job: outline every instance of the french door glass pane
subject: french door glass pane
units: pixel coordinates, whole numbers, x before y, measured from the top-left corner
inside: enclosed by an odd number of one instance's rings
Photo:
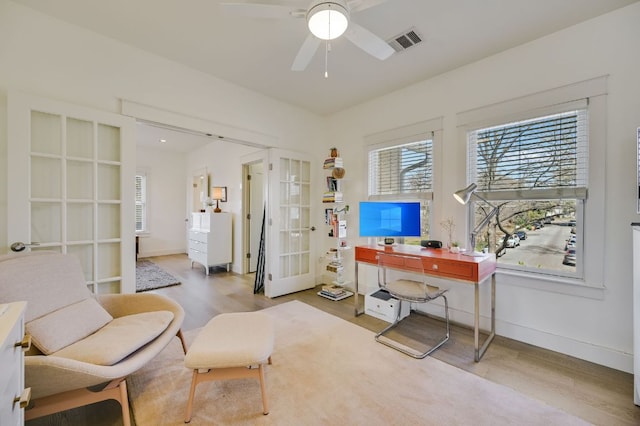
[[[120,275],[121,268],[120,259],[120,243],[99,243],[97,257],[98,255],[98,275],[97,273],[98,280],[106,279],[112,277]]]
[[[67,246],[67,253],[74,254],[80,261],[85,278],[86,282],[91,282],[93,279],[93,267],[94,263],[93,254],[93,244],[76,244]],[[89,288],[92,290],[94,288]]]
[[[62,197],[61,191],[62,173],[61,161],[55,158],[39,157],[36,156],[31,158],[31,198],[39,198],[58,199]]]
[[[61,142],[62,128],[60,116],[36,111],[31,111],[31,152],[43,154],[62,155]]]
[[[102,124],[98,124],[98,161],[110,161],[119,162],[121,161],[120,148],[120,128]]]
[[[33,242],[46,243],[56,243],[61,241],[62,233],[61,226],[62,208],[60,203],[49,203],[43,202],[41,203],[32,203],[31,208],[32,225],[31,234],[31,238]]]
[[[66,132],[67,136],[66,153],[67,157],[77,158],[92,159],[93,157],[94,140],[93,131],[93,123],[88,121],[80,120],[72,118],[67,118],[67,127]]]
[[[295,276],[300,274],[300,255],[292,255],[291,258],[291,269],[290,274],[291,276]]]
[[[100,164],[98,166],[98,200],[120,200],[120,167],[116,165]]]
[[[98,238],[99,240],[119,238],[121,222],[120,221],[120,204],[98,204],[98,221],[101,225],[98,229]]]
[[[94,184],[93,163],[83,161],[67,160],[67,199],[75,199],[92,200],[94,197]]]
[[[280,276],[281,278],[285,278],[290,276],[289,267],[290,261],[290,257],[287,255],[283,256],[280,256]]]
[[[69,203],[67,206],[67,242],[80,241],[91,241],[94,237],[93,233],[94,225],[93,203]]]

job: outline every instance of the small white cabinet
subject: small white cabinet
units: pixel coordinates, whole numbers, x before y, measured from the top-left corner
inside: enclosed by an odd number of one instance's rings
[[[24,312],[27,302],[17,302],[6,304],[0,304],[0,396],[0,425],[24,425],[24,407],[28,404],[30,392],[24,389],[24,345],[28,345],[28,341],[24,339]]]
[[[228,272],[232,262],[232,220],[231,213],[222,212],[220,213],[192,213],[192,225],[189,231],[188,252],[189,258],[192,263],[196,262],[204,266],[207,276],[209,273],[209,269],[213,266],[226,264]]]

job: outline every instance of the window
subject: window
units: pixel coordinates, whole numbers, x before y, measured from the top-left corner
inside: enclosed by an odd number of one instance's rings
[[[476,249],[496,252],[502,266],[548,271],[562,275],[579,276],[581,269],[582,237],[584,206],[587,195],[588,159],[588,115],[586,107],[578,109],[475,130],[468,132],[469,160],[469,179],[478,184],[478,193],[500,209],[483,234],[477,236]],[[475,202],[473,223],[479,223],[486,215],[490,207],[484,202]]]
[[[429,234],[431,201],[433,197],[434,141],[440,136],[441,120],[428,121],[368,137],[369,146],[368,153],[368,199],[372,201],[380,200],[391,201],[414,201],[419,200],[421,204],[421,238],[396,239],[406,244],[419,244],[421,239],[427,239]]]
[[[605,171],[603,166],[606,156],[606,119],[607,77],[602,76],[463,112],[457,114],[458,127],[466,138],[468,147],[467,175],[468,183],[478,183],[478,195],[488,201],[473,197],[469,216],[468,231],[485,218],[492,205],[499,207],[499,214],[477,236],[476,248],[497,253],[499,272],[510,275],[509,283],[568,294],[599,298],[603,295],[604,268],[605,208]]]
[[[136,233],[143,233],[148,231],[147,220],[147,198],[146,194],[147,178],[145,174],[141,173],[137,173],[135,177],[135,217]]]

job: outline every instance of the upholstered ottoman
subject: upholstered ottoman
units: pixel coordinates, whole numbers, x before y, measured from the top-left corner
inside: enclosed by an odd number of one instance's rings
[[[185,359],[185,366],[193,371],[192,379],[185,417],[185,423],[190,422],[192,414],[192,406],[196,387],[199,383],[212,380],[223,380],[243,378],[258,378],[260,382],[264,415],[269,413],[265,387],[264,370],[263,366],[267,361],[271,365],[271,358],[274,342],[274,330],[272,318],[262,312],[220,313],[212,319],[205,325],[188,350]]]

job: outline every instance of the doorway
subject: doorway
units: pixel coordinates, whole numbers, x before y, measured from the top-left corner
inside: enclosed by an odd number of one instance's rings
[[[245,250],[246,255],[245,260],[246,264],[244,270],[248,273],[253,273],[257,271],[261,239],[263,235],[263,226],[265,215],[264,178],[264,167],[262,161],[255,162],[243,165],[243,170],[245,194],[244,195],[245,199],[244,212],[246,212],[244,224],[245,246],[249,250]]]

